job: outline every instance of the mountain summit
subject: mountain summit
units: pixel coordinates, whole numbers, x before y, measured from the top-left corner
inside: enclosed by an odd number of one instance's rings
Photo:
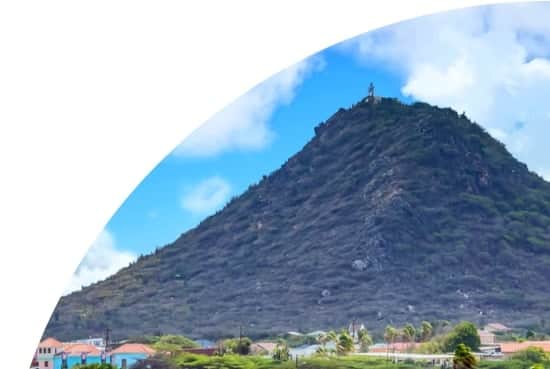
[[[315,129],[315,137],[278,169],[171,244],[141,258],[108,279],[61,298],[44,334],[69,339],[100,333],[108,326],[116,337],[158,333],[184,333],[194,337],[216,337],[235,334],[241,324],[248,335],[274,334],[294,330],[310,331],[344,326],[352,319],[362,319],[370,329],[407,322],[435,319],[497,320],[519,324],[537,324],[550,317],[550,184],[530,171],[478,125],[450,109],[442,109],[423,103],[407,105],[393,99],[364,100],[347,109],[341,109]]]

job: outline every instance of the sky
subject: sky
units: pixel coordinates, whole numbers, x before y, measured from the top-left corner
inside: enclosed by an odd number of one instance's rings
[[[374,82],[377,95],[397,97],[407,103],[418,100],[442,107],[451,107],[481,125],[533,171],[550,181],[550,153],[545,142],[550,141],[550,21],[550,3],[524,3],[472,8],[417,18],[369,32],[326,49],[276,74],[250,90],[216,114],[195,131],[168,155],[139,185],[107,224],[77,269],[67,288],[67,293],[107,277],[137,258],[171,242],[222,207],[233,197],[243,193],[249,186],[280,167],[288,158],[300,150],[313,136],[314,127],[327,119],[341,107],[347,108],[367,95],[368,83]]]

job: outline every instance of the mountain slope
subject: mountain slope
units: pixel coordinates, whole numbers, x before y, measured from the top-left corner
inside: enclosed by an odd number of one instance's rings
[[[111,277],[61,299],[47,327],[46,334],[65,339],[100,333],[108,325],[118,337],[156,332],[185,333],[196,338],[234,334],[242,323],[247,334],[277,333],[292,330],[311,330],[342,326],[354,317],[365,321],[370,329],[424,319],[492,319],[529,324],[550,316],[550,272],[550,185],[528,170],[476,124],[448,109],[441,109],[421,103],[405,105],[393,99],[383,99],[377,104],[361,102],[348,109],[342,109],[316,128],[315,137],[280,168],[173,243],[145,257]]]

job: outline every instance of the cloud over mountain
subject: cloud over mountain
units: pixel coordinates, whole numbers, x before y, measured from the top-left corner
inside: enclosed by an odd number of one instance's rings
[[[550,167],[550,158],[547,154],[546,142],[550,136],[550,108],[543,109],[550,94],[550,25],[545,16],[550,8],[549,4],[517,4],[475,8],[420,18],[363,35],[344,44],[343,49],[352,52],[367,64],[384,63],[387,67],[400,73],[403,79],[402,94],[443,107],[448,106],[466,114],[485,128],[496,138],[505,143],[509,150],[536,172]]]

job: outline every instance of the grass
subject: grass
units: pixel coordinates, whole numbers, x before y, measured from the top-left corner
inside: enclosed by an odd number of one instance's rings
[[[249,356],[226,355],[222,357],[214,356],[210,357],[201,355],[184,354],[172,359],[173,363],[182,368],[195,369],[292,369],[296,368],[296,361],[278,362],[268,358]],[[315,357],[299,359],[298,364],[298,369],[362,369],[367,367],[373,369],[417,369],[427,367],[427,364],[417,363],[390,363],[383,359],[365,357],[363,356],[347,356],[343,357]]]

